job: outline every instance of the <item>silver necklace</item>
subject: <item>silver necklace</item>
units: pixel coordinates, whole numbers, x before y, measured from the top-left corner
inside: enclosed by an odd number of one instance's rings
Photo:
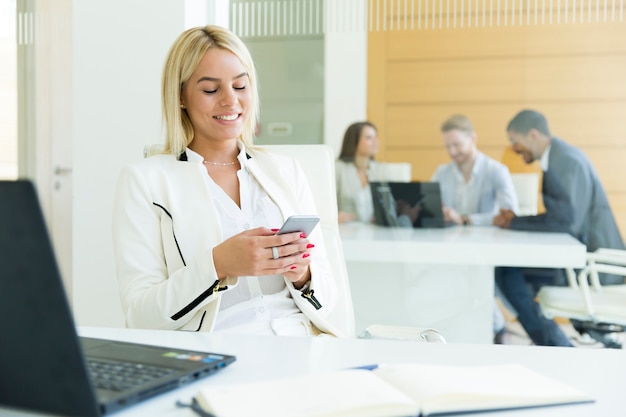
[[[222,166],[230,166],[234,165],[239,162],[237,161],[229,162],[227,163],[215,162],[204,160],[203,159],[203,164],[207,165]]]

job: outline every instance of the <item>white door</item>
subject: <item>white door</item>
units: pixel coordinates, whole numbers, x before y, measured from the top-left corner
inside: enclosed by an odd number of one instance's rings
[[[69,300],[72,299],[72,143],[72,64],[71,59],[72,41],[71,0],[57,0],[53,2],[45,0],[17,0],[18,58],[18,94],[19,144],[18,169],[20,177],[34,179]]]
[[[49,53],[50,95],[49,103],[50,127],[47,137],[50,142],[50,166],[48,166],[50,194],[50,230],[60,269],[71,302],[72,299],[72,236],[73,180],[72,173],[73,153],[72,116],[73,112],[72,97],[72,0],[57,0],[53,2],[46,0],[38,0],[37,4],[47,16],[46,37],[50,43]]]

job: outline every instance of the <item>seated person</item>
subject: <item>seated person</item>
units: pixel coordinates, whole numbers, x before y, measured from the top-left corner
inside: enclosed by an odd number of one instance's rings
[[[482,226],[491,225],[493,217],[497,214],[499,209],[505,208],[515,212],[518,208],[518,201],[508,168],[499,162],[485,155],[477,149],[477,135],[470,120],[464,115],[457,114],[450,117],[441,124],[442,141],[452,161],[438,167],[431,180],[440,183],[442,198],[444,218],[447,223]],[[505,323],[504,318],[498,306],[494,302],[494,331],[496,343],[501,343],[505,332]]]
[[[624,249],[624,244],[610,207],[606,193],[590,160],[582,151],[551,135],[546,118],[540,113],[533,110],[524,110],[517,114],[508,125],[507,132],[513,150],[524,159],[527,165],[539,159],[544,174],[543,187],[545,213],[535,216],[518,217],[506,209],[494,220],[494,224],[501,227],[522,230],[555,231],[569,233],[587,246],[587,251],[592,252],[600,248]],[[623,279],[607,276],[602,284],[623,283]]]
[[[494,225],[504,228],[550,232],[565,232],[569,233],[587,246],[587,251],[592,252],[599,248],[624,249],[624,245],[610,208],[606,194],[591,162],[580,150],[553,136],[550,131],[547,120],[543,114],[533,110],[523,110],[513,117],[506,129],[513,151],[520,155],[527,164],[539,160],[543,171],[542,193],[546,212],[535,216],[518,216],[507,210],[503,210],[493,221]],[[540,270],[524,269],[523,280],[515,272],[516,279],[507,280],[509,288],[501,288],[508,299],[519,304],[528,303],[527,310],[543,317],[535,306],[534,297],[538,288],[544,284],[558,285],[565,282],[563,270]],[[603,284],[623,283],[623,277],[607,275],[599,277]],[[549,340],[549,344],[556,344],[559,340]]]
[[[341,302],[335,275],[328,262],[319,226],[308,237],[298,232],[276,235],[276,231],[290,214],[315,214],[315,205],[304,173],[293,159],[257,149],[253,143],[259,103],[255,67],[246,46],[232,32],[217,26],[189,28],[177,38],[166,57],[161,88],[166,137],[165,154],[150,157],[125,167],[119,178],[114,207],[113,238],[121,300],[127,326],[136,328],[173,329],[210,332],[217,331],[277,335],[315,335],[319,333],[342,336],[336,329],[347,327],[329,314]]]
[[[485,155],[477,149],[477,135],[469,119],[463,115],[454,115],[444,121],[441,127],[442,138],[447,151],[452,161],[446,164],[439,166],[432,177],[432,181],[439,182],[441,189],[444,217],[448,223],[471,225],[491,225],[493,217],[498,214],[500,209],[507,209],[515,212],[518,208],[518,202],[513,183],[508,168],[499,162]]]
[[[379,142],[375,125],[368,121],[352,123],[345,131],[341,150],[336,165],[336,185],[339,223],[354,221],[369,223],[373,221],[373,204],[370,186],[370,181],[389,181],[388,164],[376,162],[374,158],[379,148]]]

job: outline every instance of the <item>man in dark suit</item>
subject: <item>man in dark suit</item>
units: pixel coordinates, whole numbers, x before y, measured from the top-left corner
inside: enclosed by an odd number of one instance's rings
[[[513,150],[529,164],[539,159],[543,173],[542,193],[546,212],[538,215],[517,217],[512,211],[503,210],[493,220],[494,225],[509,229],[553,232],[567,232],[586,245],[589,252],[602,248],[624,249],[624,245],[609,205],[605,191],[591,162],[582,151],[551,135],[546,118],[541,113],[531,110],[522,110],[508,123],[507,132]],[[536,344],[546,344],[569,345],[556,325],[542,316],[534,299],[538,286],[545,284],[563,284],[565,280],[563,270],[521,270],[517,268],[498,268],[495,278],[502,291],[518,312],[520,321]],[[614,276],[601,276],[602,284],[623,284],[623,278]],[[532,291],[525,283],[535,286]],[[523,320],[529,322],[525,326]],[[535,333],[536,341],[531,332]]]
[[[522,157],[527,164],[539,159],[544,173],[543,195],[546,213],[536,216],[515,217],[512,213],[504,211],[493,220],[495,225],[520,230],[528,230],[568,232],[586,245],[589,252],[602,248],[624,249],[624,244],[611,211],[605,191],[591,162],[581,150],[570,145],[560,139],[551,136],[546,119],[542,114],[531,110],[524,110],[516,115],[508,125],[507,132],[514,151]],[[574,217],[570,218],[568,204]],[[607,281],[602,283],[609,284],[618,282]]]

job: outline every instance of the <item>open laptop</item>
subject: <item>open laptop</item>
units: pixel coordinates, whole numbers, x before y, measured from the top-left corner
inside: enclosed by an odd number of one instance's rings
[[[0,318],[0,406],[25,409],[51,414],[67,416],[94,417],[110,413],[208,375],[235,361],[235,356],[204,352],[193,352],[177,349],[78,337],[57,266],[51,244],[33,185],[27,181],[0,181]],[[139,383],[133,375],[148,370],[152,380]],[[121,370],[110,371],[113,363],[121,363],[132,371],[124,375]],[[96,372],[109,374],[104,382],[96,383]]]
[[[427,228],[446,227],[443,215],[439,182],[371,182],[370,185],[372,194],[375,223],[381,226]]]

